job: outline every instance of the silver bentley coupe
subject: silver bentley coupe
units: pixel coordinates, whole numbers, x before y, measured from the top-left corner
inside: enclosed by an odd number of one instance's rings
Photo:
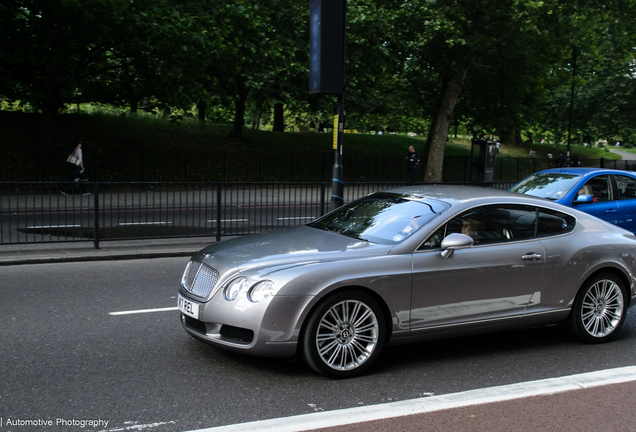
[[[576,338],[588,343],[603,343],[617,334],[636,295],[634,279],[636,268],[636,237],[632,233],[577,210],[531,196],[484,188],[451,186],[415,186],[377,192],[347,204],[306,225],[218,242],[196,253],[185,268],[178,296],[182,327],[196,339],[225,349],[261,356],[301,357],[313,370],[332,378],[347,378],[366,373],[387,345],[562,323],[567,324]]]

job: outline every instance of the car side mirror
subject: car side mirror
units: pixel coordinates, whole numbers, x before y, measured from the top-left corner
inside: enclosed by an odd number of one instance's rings
[[[473,238],[463,234],[455,233],[449,235],[443,239],[441,243],[441,247],[443,250],[441,254],[443,258],[450,258],[455,250],[468,248],[473,246],[474,242]]]
[[[575,203],[589,203],[593,202],[592,196],[584,194],[580,194],[580,196],[579,194],[575,200]]]

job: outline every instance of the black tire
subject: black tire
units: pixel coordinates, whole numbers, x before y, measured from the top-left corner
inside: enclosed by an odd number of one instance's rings
[[[381,310],[376,301],[365,293],[347,290],[328,297],[312,310],[303,331],[301,349],[305,362],[315,371],[330,378],[340,379],[358,376],[367,372],[378,358],[385,343],[386,333],[385,320]]]
[[[586,281],[577,295],[571,312],[569,324],[575,336],[582,341],[588,343],[604,343],[616,335],[624,323],[627,311],[627,306],[629,298],[623,282],[616,276],[610,273],[601,273]]]

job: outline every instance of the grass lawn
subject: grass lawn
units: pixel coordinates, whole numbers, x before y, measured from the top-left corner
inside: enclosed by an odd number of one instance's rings
[[[143,116],[135,117],[122,117],[99,114],[69,114],[59,115],[52,134],[48,135],[43,116],[29,113],[0,111],[0,145],[5,148],[37,149],[39,144],[45,142],[51,147],[71,150],[81,137],[84,141],[84,146],[119,151],[126,148],[138,148],[164,150],[189,149],[213,149],[220,152],[279,153],[333,153],[333,135],[329,133],[296,133],[292,132],[278,133],[244,128],[244,139],[238,140],[227,137],[232,125],[200,124],[194,120],[187,120],[177,123],[172,123],[166,120]],[[423,154],[425,138],[393,134],[373,135],[345,133],[343,137],[343,152],[350,154],[405,154],[411,144],[418,151]],[[529,158],[530,147],[535,149],[537,158],[546,158],[550,151],[555,159],[559,153],[566,153],[566,145],[557,146],[534,144],[521,147],[501,145],[499,157]],[[572,145],[572,154],[582,159],[621,159],[618,155],[607,152],[602,148],[594,148]],[[446,156],[470,156],[470,139],[451,136],[446,147]]]

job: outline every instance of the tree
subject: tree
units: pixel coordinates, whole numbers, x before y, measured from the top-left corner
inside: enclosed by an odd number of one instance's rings
[[[108,71],[123,66],[111,63],[112,46],[118,39],[118,30],[129,3],[124,0],[81,2],[70,0],[49,1],[43,0],[11,0],[3,4],[0,16],[0,25],[3,29],[3,37],[0,42],[0,74],[6,77],[0,90],[6,97],[27,101],[49,116],[55,115],[64,103],[74,102],[81,98],[81,88]]]
[[[471,2],[414,0],[408,1],[397,1],[388,0],[377,3],[383,12],[373,15],[383,21],[376,26],[384,26],[385,31],[376,41],[375,49],[385,54],[385,60],[394,66],[394,73],[409,87],[412,101],[418,101],[424,113],[430,116],[431,122],[427,144],[427,159],[425,180],[431,182],[441,181],[444,152],[449,128],[454,117],[456,108],[475,68],[489,70],[492,77],[503,68],[512,69],[503,59],[513,59],[512,53],[518,48],[517,39],[529,39],[531,32],[538,41],[550,34],[554,20],[550,19],[557,6],[557,1],[531,2],[516,0],[495,1],[485,0]],[[524,83],[519,79],[508,80],[513,87]],[[368,11],[374,8],[373,4],[366,3]]]
[[[307,68],[304,61],[300,62],[307,49],[308,42],[307,31],[303,30],[308,12],[306,5],[290,0],[260,0],[256,1],[239,0],[218,6],[217,13],[224,28],[225,39],[223,45],[232,47],[218,66],[217,77],[221,97],[235,108],[235,117],[231,137],[241,138],[245,120],[246,104],[251,91],[265,91],[276,96],[271,96],[272,104],[286,102],[285,93],[290,90],[286,83],[290,76],[296,76]]]
[[[636,130],[636,104],[633,96],[636,91],[636,56],[633,48],[636,44],[636,38],[631,30],[636,23],[636,6],[633,1],[593,3],[591,8],[573,7],[569,12],[572,20],[576,22],[570,47],[576,47],[578,51],[576,76],[574,80],[574,128],[590,142],[600,139],[616,139],[632,141]],[[558,129],[564,130],[567,126],[566,121],[569,112],[572,80],[572,57],[564,59],[562,68],[567,71],[567,80],[563,80],[550,89],[546,113],[543,123],[553,130]]]

